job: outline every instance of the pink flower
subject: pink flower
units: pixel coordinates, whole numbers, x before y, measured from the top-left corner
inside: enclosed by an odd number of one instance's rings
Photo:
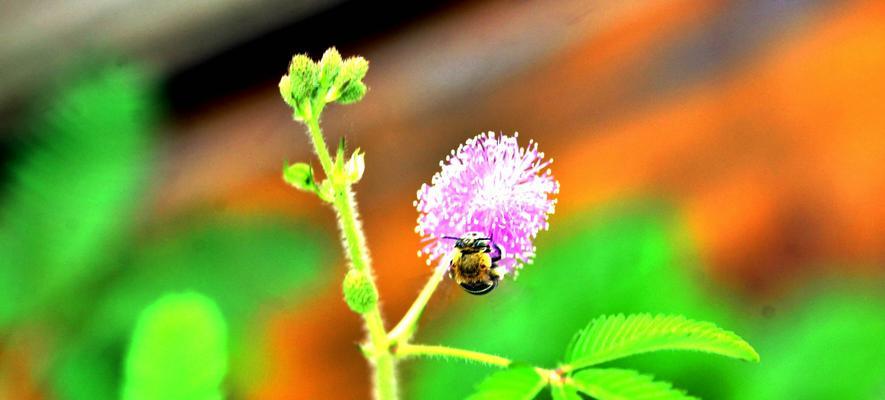
[[[559,192],[559,185],[548,167],[553,160],[544,160],[544,153],[538,152],[536,143],[530,140],[527,148],[520,148],[517,142],[518,133],[510,136],[488,132],[467,140],[440,163],[442,169],[431,178],[431,185],[423,184],[414,203],[419,213],[416,230],[423,238],[424,246],[419,255],[426,254],[428,265],[452,251],[454,242],[444,236],[461,236],[469,232],[479,232],[490,236],[493,242],[502,248],[504,257],[499,263],[499,274],[504,275],[516,271],[524,264],[531,263],[535,254],[534,239],[539,231],[549,229],[548,216],[554,212],[556,200],[552,197]]]

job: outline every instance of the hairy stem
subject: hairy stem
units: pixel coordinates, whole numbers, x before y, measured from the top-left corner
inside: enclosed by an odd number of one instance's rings
[[[311,138],[327,179],[330,179],[335,189],[334,207],[342,234],[346,254],[353,268],[365,274],[373,287],[378,290],[370,263],[364,234],[360,223],[355,198],[348,182],[333,170],[333,164],[319,125],[318,113],[306,121]],[[393,400],[398,398],[395,360],[390,351],[389,343],[378,303],[376,302],[373,307],[362,315],[372,350],[367,353],[374,368],[373,387],[375,398],[379,400]]]
[[[307,124],[309,133],[316,153],[320,161],[323,171],[327,178],[331,177],[332,169],[332,160],[324,139],[319,123],[319,119],[318,116],[307,120],[304,122]]]
[[[414,302],[398,324],[390,331],[389,337],[390,343],[404,343],[411,339],[416,329],[417,322],[435,290],[443,279],[445,274],[448,269],[444,261],[436,268],[428,281],[423,288]]]
[[[429,357],[439,357],[445,359],[457,359],[473,361],[492,366],[506,368],[513,362],[506,358],[494,355],[473,351],[443,346],[430,345],[410,344],[409,343],[397,345],[395,354],[399,358],[418,357],[422,356]]]
[[[345,248],[348,258],[352,264],[353,268],[358,271],[366,273],[373,285],[376,286],[370,264],[368,251],[357,208],[354,193],[344,179],[339,179],[339,182],[333,184],[336,193],[334,198],[333,205],[338,215],[339,226],[343,236]]]
[[[397,389],[396,361],[390,352],[390,348],[387,341],[382,319],[377,304],[375,309],[371,310],[363,315],[366,328],[369,334],[369,339],[372,346],[371,358],[370,361],[374,367],[373,384],[373,388],[374,398],[380,400],[393,400],[398,399]]]

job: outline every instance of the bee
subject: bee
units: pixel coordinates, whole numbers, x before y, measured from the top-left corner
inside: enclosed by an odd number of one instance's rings
[[[460,237],[444,236],[444,238],[456,240],[454,247],[450,256],[449,277],[456,281],[464,290],[473,295],[483,295],[489,293],[497,286],[500,276],[495,269],[503,255],[503,251],[497,244],[493,243],[491,237],[485,237],[481,232],[470,232]],[[498,254],[492,255],[493,248]]]

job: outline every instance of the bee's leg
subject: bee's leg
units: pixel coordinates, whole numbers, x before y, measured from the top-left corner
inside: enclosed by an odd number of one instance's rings
[[[502,259],[504,255],[504,251],[503,250],[498,244],[492,243],[492,246],[496,249],[497,253],[497,255],[491,257],[491,259],[493,263],[493,266],[494,264]]]

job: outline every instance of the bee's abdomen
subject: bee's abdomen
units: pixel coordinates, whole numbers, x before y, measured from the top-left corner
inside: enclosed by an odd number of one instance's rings
[[[488,269],[491,264],[491,259],[488,254],[484,253],[473,253],[475,254],[463,255],[460,261],[461,263],[461,274],[469,278],[478,276],[482,271]]]

